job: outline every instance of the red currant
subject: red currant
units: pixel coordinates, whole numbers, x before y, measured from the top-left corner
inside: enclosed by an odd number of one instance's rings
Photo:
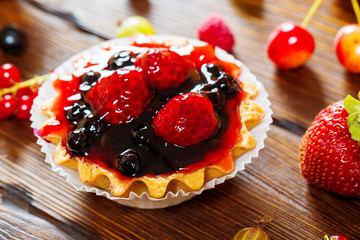
[[[15,82],[20,82],[21,80],[21,76],[20,72],[16,66],[12,64],[8,63],[6,63],[0,66],[0,88],[7,88],[13,86]]]
[[[8,94],[3,96],[2,95],[2,99],[0,102],[0,120],[3,120],[9,118],[15,111],[17,107],[17,102],[15,98],[14,98],[12,94]]]
[[[291,69],[299,67],[305,63],[312,55],[314,51],[315,47],[315,42],[313,36],[305,29],[298,25],[291,23],[283,23],[274,30],[271,34],[268,40],[267,52],[269,57],[279,68],[284,69]]]
[[[17,111],[15,112],[15,116],[16,118],[25,120],[29,119],[31,115],[30,112],[33,102],[33,97],[29,95],[22,95],[19,100],[18,105]]]

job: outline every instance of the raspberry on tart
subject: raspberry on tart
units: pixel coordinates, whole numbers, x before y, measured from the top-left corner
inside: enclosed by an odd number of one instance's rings
[[[263,109],[252,100],[257,94],[258,90],[254,84],[240,82],[237,75],[242,71],[240,66],[217,58],[214,47],[207,45],[193,45],[186,41],[163,40],[159,41],[149,38],[147,43],[143,38],[141,43],[135,40],[127,46],[114,44],[105,48],[98,54],[93,55],[70,75],[61,77],[53,81],[54,88],[59,94],[55,98],[45,102],[42,108],[43,113],[50,117],[39,130],[39,136],[57,145],[54,155],[54,162],[78,170],[80,180],[85,183],[96,185],[111,192],[114,196],[127,197],[132,192],[140,195],[145,191],[152,198],[162,198],[169,192],[175,193],[180,190],[187,192],[200,189],[206,182],[232,172],[234,168],[234,159],[255,146],[256,142],[249,130],[260,122],[264,117]]]

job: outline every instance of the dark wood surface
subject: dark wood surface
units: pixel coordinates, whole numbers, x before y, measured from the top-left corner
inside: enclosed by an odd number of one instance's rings
[[[265,142],[266,146],[257,158],[233,179],[180,205],[164,209],[144,210],[126,207],[94,194],[78,192],[66,183],[63,178],[54,173],[46,163],[30,127],[30,122],[12,119],[0,122],[0,239],[230,239],[242,228],[256,225],[255,221],[265,215],[274,220],[263,228],[273,240],[284,239],[322,239],[325,234],[341,233],[354,240],[360,240],[360,201],[339,196],[309,185],[300,174],[298,149],[301,137],[317,113],[329,104],[344,98],[348,94],[355,96],[360,89],[360,76],[347,73],[337,61],[333,47],[334,36],[341,26],[356,21],[349,0],[324,0],[308,27],[316,39],[316,53],[306,65],[296,70],[279,72],[266,57],[266,41],[271,31],[279,24],[286,21],[301,22],[312,2],[301,0],[229,0],[225,1],[211,0],[117,0],[80,0],[76,1],[64,0],[0,0],[0,27],[15,22],[25,30],[29,38],[29,45],[25,54],[20,57],[9,57],[0,52],[0,63],[11,62],[19,66],[24,79],[46,73],[74,54],[104,40],[115,37],[116,21],[132,15],[141,15],[151,20],[158,34],[176,34],[196,38],[196,28],[210,13],[215,12],[222,14],[231,27],[236,37],[236,44],[233,54],[247,65],[263,84],[270,96],[274,120]]]

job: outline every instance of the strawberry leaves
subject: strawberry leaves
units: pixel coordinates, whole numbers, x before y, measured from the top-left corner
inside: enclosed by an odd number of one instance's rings
[[[345,98],[344,102],[344,106],[349,115],[347,118],[348,125],[350,134],[352,139],[358,142],[360,141],[360,101],[349,95]],[[360,94],[359,92],[359,96],[360,98]]]

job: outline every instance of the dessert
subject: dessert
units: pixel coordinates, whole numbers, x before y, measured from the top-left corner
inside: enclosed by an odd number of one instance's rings
[[[78,170],[81,182],[98,186],[111,192],[113,196],[126,198],[135,193],[139,196],[146,192],[150,198],[166,198],[168,193],[189,192],[199,190],[214,179],[231,173],[234,169],[234,159],[253,148],[257,144],[254,137],[248,130],[257,125],[264,117],[264,110],[252,100],[259,90],[255,83],[241,82],[237,78],[242,70],[248,71],[244,66],[219,59],[215,48],[202,42],[189,40],[185,38],[163,36],[139,37],[126,40],[128,44],[117,44],[115,40],[104,44],[96,55],[81,55],[73,62],[74,70],[69,76],[60,74],[51,80],[57,96],[43,100],[41,90],[38,99],[42,112],[49,117],[42,125],[37,133],[40,137],[57,146],[54,152],[54,162]]]

